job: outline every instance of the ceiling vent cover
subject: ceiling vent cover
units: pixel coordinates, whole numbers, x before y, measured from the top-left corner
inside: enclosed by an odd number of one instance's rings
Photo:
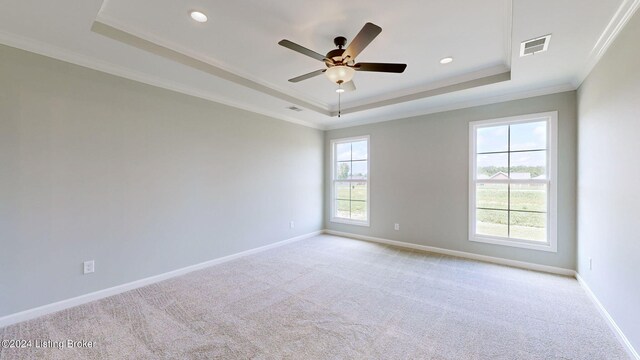
[[[528,40],[521,43],[520,50],[520,57],[536,54],[535,53],[543,52],[547,50],[551,36],[550,34],[544,36]]]
[[[304,110],[295,106],[291,106],[286,108],[293,111],[300,112]]]

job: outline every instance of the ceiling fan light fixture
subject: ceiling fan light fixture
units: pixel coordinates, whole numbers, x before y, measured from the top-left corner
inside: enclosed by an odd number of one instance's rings
[[[445,57],[440,60],[440,64],[448,64],[452,62],[453,60],[453,58],[451,57]]]
[[[339,66],[334,66],[327,69],[325,73],[329,80],[336,84],[345,83],[351,81],[356,71],[352,68],[344,65],[337,65]]]
[[[202,23],[203,23],[207,22],[208,18],[205,14],[199,11],[194,11],[196,10],[189,12],[190,17],[197,22]]]

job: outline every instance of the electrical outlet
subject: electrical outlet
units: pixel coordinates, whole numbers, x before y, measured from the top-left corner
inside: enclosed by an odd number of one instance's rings
[[[589,269],[592,270],[592,258],[589,258]]]
[[[394,231],[395,229],[396,231],[400,230],[400,227],[399,223],[395,223],[394,227]]]
[[[290,221],[290,227],[291,229],[295,228],[295,224],[294,221]]]
[[[93,273],[95,270],[95,265],[94,260],[88,260],[90,261],[86,261],[82,264],[84,265],[83,268],[84,274],[86,274]]]

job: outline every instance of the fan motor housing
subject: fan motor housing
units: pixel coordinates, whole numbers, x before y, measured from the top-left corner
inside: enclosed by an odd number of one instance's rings
[[[345,51],[342,47],[346,46],[347,40],[344,36],[339,36],[334,39],[334,44],[339,48],[329,51],[325,57],[332,60],[332,62],[324,61],[328,68],[329,67],[342,64],[342,55]]]
[[[342,60],[342,54],[343,54],[345,50],[343,49],[336,49],[329,51],[326,56],[329,60],[330,59],[334,60],[338,62]]]

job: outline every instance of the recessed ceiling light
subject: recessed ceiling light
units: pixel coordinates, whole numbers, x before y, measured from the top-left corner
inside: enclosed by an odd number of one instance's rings
[[[453,58],[451,57],[444,57],[446,58],[442,58],[440,61],[441,64],[447,64],[452,62],[453,60]]]
[[[190,17],[194,20],[201,23],[207,22],[208,19],[206,15],[203,13],[199,11],[191,11],[190,13]]]

